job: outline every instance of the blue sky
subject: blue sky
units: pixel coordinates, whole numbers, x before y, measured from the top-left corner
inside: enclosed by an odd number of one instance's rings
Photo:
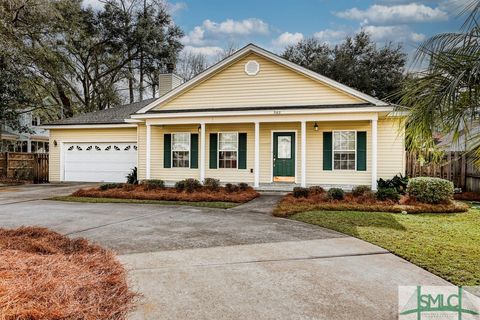
[[[215,57],[225,48],[232,44],[239,47],[251,42],[278,53],[282,52],[285,46],[308,37],[316,37],[331,44],[338,43],[347,36],[364,29],[380,44],[391,41],[402,43],[407,53],[412,53],[419,43],[436,33],[458,30],[463,20],[457,15],[469,0],[419,0],[415,1],[395,0],[349,0],[243,0],[239,1],[211,0],[179,1],[171,0],[168,5],[176,23],[183,28],[186,35],[182,40],[186,51],[201,52],[211,57]],[[99,5],[98,0],[84,0],[95,7]]]

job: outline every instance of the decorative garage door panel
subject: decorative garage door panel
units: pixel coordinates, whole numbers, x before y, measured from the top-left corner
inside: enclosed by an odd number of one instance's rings
[[[126,182],[126,176],[133,168],[137,166],[137,145],[134,143],[69,143],[64,145],[64,181],[70,181],[93,182]]]

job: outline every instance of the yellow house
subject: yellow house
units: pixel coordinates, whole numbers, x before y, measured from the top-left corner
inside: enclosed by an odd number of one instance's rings
[[[404,135],[397,118],[392,114],[393,106],[292,63],[270,52],[250,44],[185,83],[173,74],[162,74],[160,81],[161,91],[166,93],[159,98],[79,116],[50,124],[50,181],[122,181],[131,168],[138,167],[138,179],[161,179],[169,183],[188,178],[218,178],[223,183],[247,182],[257,188],[272,189],[316,185],[341,187],[347,189],[357,185],[371,185],[375,190],[377,178],[389,178],[404,171]]]

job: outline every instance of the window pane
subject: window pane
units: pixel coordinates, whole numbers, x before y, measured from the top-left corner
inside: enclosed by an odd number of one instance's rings
[[[291,136],[281,136],[279,137],[278,138],[278,158],[285,159],[290,159],[291,157]]]
[[[220,151],[219,154],[219,168],[237,168],[237,152],[233,151]]]
[[[238,137],[237,133],[220,133],[219,136],[219,150],[222,151],[237,151],[238,141]]]
[[[189,152],[187,151],[174,151],[173,154],[173,159],[172,166],[175,167],[184,167],[188,168],[189,166]]]
[[[190,149],[190,134],[188,133],[175,133],[177,134],[173,134],[172,149],[174,151],[189,151]]]

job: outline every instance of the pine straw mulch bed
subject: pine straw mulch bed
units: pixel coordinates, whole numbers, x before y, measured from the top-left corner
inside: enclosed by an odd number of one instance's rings
[[[126,319],[127,313],[133,309],[135,294],[128,289],[127,284],[126,272],[113,253],[99,246],[90,244],[83,238],[72,239],[44,228],[34,227],[22,227],[17,229],[0,229],[0,320],[61,320],[79,319],[86,320],[109,319]]]
[[[373,195],[366,195],[355,197],[350,193],[345,194],[344,200],[334,200],[328,199],[326,193],[322,193],[310,196],[306,198],[295,198],[291,192],[281,199],[277,206],[274,210],[273,215],[279,217],[286,217],[301,212],[318,210],[329,211],[356,211],[379,212],[385,212],[400,213],[404,211],[408,213],[450,213],[465,212],[469,209],[468,205],[457,201],[452,201],[448,203],[438,204],[429,204],[417,202],[404,196],[397,202],[389,200],[383,201],[377,200]]]
[[[480,201],[480,193],[474,192],[464,192],[456,194],[455,193],[454,198],[455,200],[470,201]]]
[[[222,187],[216,191],[208,190],[204,188],[191,192],[180,192],[173,188],[168,188],[148,190],[148,189],[141,185],[127,185],[121,188],[115,188],[104,190],[100,190],[99,188],[81,189],[73,193],[72,196],[79,197],[108,198],[130,199],[147,200],[174,201],[203,202],[225,202],[244,203],[252,200],[259,196],[259,193],[252,188],[229,193]]]

